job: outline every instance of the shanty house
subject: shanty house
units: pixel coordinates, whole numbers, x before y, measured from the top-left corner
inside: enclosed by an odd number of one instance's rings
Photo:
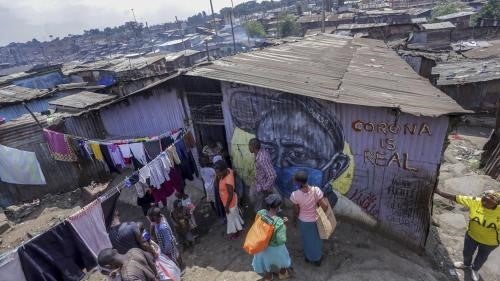
[[[454,99],[458,103],[465,108],[480,112],[495,112],[497,102],[500,98],[500,58],[485,60],[470,60],[446,63],[440,63],[432,69],[432,78],[437,87]]]
[[[410,49],[430,50],[435,49],[449,49],[451,41],[452,36],[452,32],[456,27],[450,22],[440,22],[436,23],[421,24],[420,29],[413,32],[409,38],[407,47]]]
[[[22,87],[36,89],[46,89],[53,88],[59,84],[66,83],[67,81],[61,70],[61,65],[51,65],[47,66],[43,65],[35,66],[26,71],[3,76],[0,76],[0,86],[12,84]]]
[[[338,214],[360,221],[386,232],[412,246],[422,247],[425,243],[430,223],[432,195],[436,182],[445,140],[452,116],[466,112],[456,102],[414,72],[408,64],[382,42],[363,38],[351,39],[326,35],[307,37],[300,41],[220,59],[187,72],[184,77],[184,92],[187,98],[199,146],[209,137],[228,144],[233,167],[248,186],[253,186],[254,176],[253,155],[249,152],[248,141],[256,136],[271,155],[278,178],[276,183],[281,194],[288,197],[294,189],[292,178],[297,171],[304,170],[309,173],[309,183],[322,187]]]
[[[476,12],[468,11],[462,11],[464,12],[459,12],[445,15],[437,17],[436,19],[440,21],[448,21],[455,25],[458,28],[466,28],[470,26],[470,22],[471,18],[472,15],[476,14]]]

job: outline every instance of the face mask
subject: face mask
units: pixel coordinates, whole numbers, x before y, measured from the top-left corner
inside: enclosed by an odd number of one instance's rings
[[[299,185],[293,183],[293,178],[296,173],[300,171],[304,171],[308,173],[308,184],[313,186],[317,186],[321,188],[323,184],[323,171],[317,169],[306,167],[289,167],[283,168],[275,167],[276,172],[277,174],[277,178],[276,182],[280,191],[284,196],[289,197],[293,191],[297,190],[299,187]]]

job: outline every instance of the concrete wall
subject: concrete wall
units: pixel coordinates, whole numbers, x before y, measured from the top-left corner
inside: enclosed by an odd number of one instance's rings
[[[234,167],[248,185],[253,187],[254,175],[253,157],[248,150],[248,140],[257,136],[272,156],[278,176],[277,187],[284,196],[289,196],[293,189],[292,176],[296,171],[305,170],[309,172],[311,184],[321,186],[325,191],[333,188],[340,197],[339,202],[342,206],[343,215],[376,226],[413,246],[420,247],[424,245],[429,228],[431,199],[448,127],[448,117],[419,117],[407,114],[398,114],[390,109],[365,107],[332,103],[254,87],[238,86],[222,83],[223,107],[228,142],[231,146],[231,154]]]

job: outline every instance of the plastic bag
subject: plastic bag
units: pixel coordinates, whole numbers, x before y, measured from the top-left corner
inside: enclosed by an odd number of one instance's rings
[[[263,251],[267,248],[274,232],[274,225],[267,220],[262,218],[260,215],[257,215],[255,221],[252,226],[248,232],[244,242],[243,249],[248,253],[253,255]]]

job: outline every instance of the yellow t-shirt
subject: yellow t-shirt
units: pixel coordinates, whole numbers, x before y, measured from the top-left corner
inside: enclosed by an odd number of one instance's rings
[[[457,195],[456,198],[457,203],[469,208],[469,216],[468,235],[479,243],[491,246],[495,246],[500,245],[500,206],[493,210],[482,207],[481,198],[468,196]]]

